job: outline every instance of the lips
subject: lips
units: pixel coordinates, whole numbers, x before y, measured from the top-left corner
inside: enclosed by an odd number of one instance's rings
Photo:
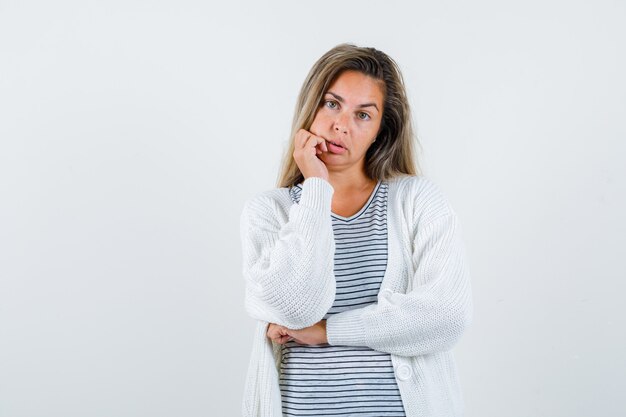
[[[327,141],[327,142],[331,143],[336,146],[338,146],[345,149],[345,147],[344,143],[338,140],[330,140],[326,139]]]
[[[329,153],[334,154],[341,155],[348,151],[344,148],[340,146],[336,145],[331,142],[328,142],[327,145]]]

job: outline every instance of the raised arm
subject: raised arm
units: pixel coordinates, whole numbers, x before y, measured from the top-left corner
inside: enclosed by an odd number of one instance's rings
[[[350,310],[330,316],[326,324],[328,342],[332,345],[367,346],[380,351],[405,356],[414,356],[449,350],[457,341],[472,321],[473,309],[469,274],[464,247],[462,243],[456,214],[450,209],[446,213],[419,227],[413,239],[413,249],[412,260],[415,270],[412,280],[412,290],[405,294],[384,290],[379,294],[378,302],[362,308]]]
[[[276,202],[267,197],[261,196],[251,199],[245,204],[240,220],[243,261],[243,274],[246,281],[245,308],[251,317],[295,329],[307,327],[321,320],[333,304],[335,296],[335,279],[333,270],[335,245],[330,213],[333,189],[329,182],[319,177],[309,177],[303,183],[300,201],[290,207],[287,222],[282,222],[274,206]]]

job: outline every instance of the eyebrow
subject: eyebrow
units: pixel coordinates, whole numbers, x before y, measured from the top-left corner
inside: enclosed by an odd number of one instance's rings
[[[375,107],[377,111],[381,112],[380,111],[375,103],[366,103],[359,105],[358,108],[371,107]],[[343,103],[344,101],[344,99],[340,96],[332,92],[328,91],[327,94],[329,94],[336,98],[339,102]]]

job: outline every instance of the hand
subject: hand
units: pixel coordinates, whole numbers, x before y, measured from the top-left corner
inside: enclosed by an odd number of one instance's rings
[[[306,328],[297,330],[290,329],[273,323],[270,323],[267,334],[270,339],[279,344],[282,344],[292,340],[300,344],[311,345],[327,343],[326,324],[326,320],[321,320],[315,324]]]
[[[297,330],[287,329],[287,334],[291,336],[296,342],[300,344],[313,345],[317,344],[328,343],[326,329],[326,320],[322,320],[311,326]]]
[[[294,140],[294,151],[293,155],[294,159],[305,179],[311,177],[320,177],[328,181],[328,171],[326,166],[322,160],[318,156],[324,152],[328,152],[327,144],[325,139],[310,132],[304,129],[300,129],[296,134]]]
[[[268,327],[267,333],[267,337],[268,337],[273,341],[278,344],[282,344],[292,340],[293,338],[287,333],[288,329],[286,327],[272,323],[270,323]]]

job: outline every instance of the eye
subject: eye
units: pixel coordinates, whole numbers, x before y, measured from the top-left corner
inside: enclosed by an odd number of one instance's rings
[[[332,109],[335,109],[337,107],[338,103],[336,101],[332,100],[326,100],[325,103],[326,106]]]
[[[370,118],[369,114],[368,114],[364,112],[359,112],[358,114],[358,118],[362,120],[369,120]]]

